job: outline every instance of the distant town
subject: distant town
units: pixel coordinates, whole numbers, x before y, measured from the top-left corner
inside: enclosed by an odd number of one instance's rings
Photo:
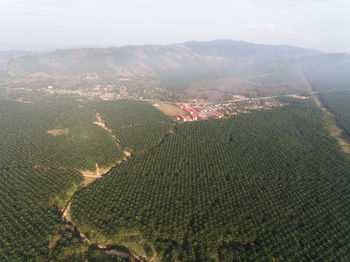
[[[75,96],[79,100],[83,99],[94,100],[104,100],[133,99],[151,102],[156,107],[167,115],[173,118],[174,121],[181,122],[185,122],[203,120],[217,119],[239,114],[247,114],[255,111],[270,110],[276,108],[286,106],[276,98],[279,96],[250,98],[240,95],[232,94],[232,100],[227,101],[205,102],[200,102],[195,100],[191,102],[182,101],[177,103],[173,102],[160,102],[159,99],[147,96],[151,92],[158,93],[162,90],[150,89],[146,89],[134,88],[131,90],[124,85],[109,85],[96,85],[91,88],[84,88],[70,89],[54,87],[50,85],[44,88],[8,88],[7,92],[9,96],[14,95],[33,93],[37,92],[48,95],[62,95]],[[295,94],[287,96],[299,99],[306,99],[309,97]],[[140,93],[144,93],[146,97],[141,96]],[[20,102],[27,102],[23,98]]]
[[[203,104],[195,105],[197,104],[181,104],[177,103],[176,106],[188,113],[185,115],[177,115],[174,120],[187,122],[188,121],[206,120],[218,118],[221,118],[225,116],[229,116],[236,115],[240,113],[250,113],[257,110],[269,110],[278,107],[284,106],[284,104],[276,100],[270,100],[266,101],[256,100],[252,99],[252,100],[237,102],[217,103]]]

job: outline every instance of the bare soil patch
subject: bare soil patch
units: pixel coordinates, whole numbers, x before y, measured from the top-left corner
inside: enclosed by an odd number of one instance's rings
[[[99,127],[105,128],[105,123],[103,122],[96,121],[92,123],[99,126],[101,126]]]
[[[47,133],[52,135],[55,136],[64,135],[69,133],[68,128],[64,129],[57,129],[47,130]]]
[[[111,133],[112,131],[111,129],[107,128],[99,113],[96,113],[96,117],[98,121],[94,121],[93,124],[97,125],[109,132]]]
[[[99,167],[98,163],[95,163],[95,170],[78,170],[84,177],[97,178],[103,177],[102,176],[102,175],[107,173],[114,165],[107,167]],[[119,164],[123,161],[121,160],[120,160],[116,163]]]
[[[129,152],[125,150],[124,153],[124,154],[126,157],[130,157],[131,156],[131,152]]]

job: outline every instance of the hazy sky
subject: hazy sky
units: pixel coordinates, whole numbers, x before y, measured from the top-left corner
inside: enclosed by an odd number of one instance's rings
[[[334,52],[345,52],[350,53],[350,0],[170,0],[20,0],[0,0],[0,48],[60,48],[79,45],[117,46],[129,44],[164,44],[194,40],[230,39],[273,44],[288,44]]]

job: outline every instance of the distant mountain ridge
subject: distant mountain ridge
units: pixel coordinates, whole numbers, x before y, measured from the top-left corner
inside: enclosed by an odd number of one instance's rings
[[[47,79],[65,79],[66,83],[71,79],[72,84],[64,85],[68,88],[73,86],[77,79],[92,78],[88,76],[95,73],[100,78],[93,83],[116,81],[122,78],[126,86],[129,82],[124,81],[139,81],[137,86],[149,86],[148,81],[152,81],[153,87],[157,83],[157,87],[179,93],[189,92],[193,93],[205,90],[207,92],[240,93],[242,89],[247,90],[250,95],[283,94],[301,92],[305,87],[301,79],[302,72],[306,77],[315,78],[318,74],[322,74],[321,78],[328,78],[327,68],[332,67],[329,71],[330,79],[339,78],[347,80],[348,62],[347,55],[326,54],[316,50],[290,46],[265,45],[233,40],[216,40],[204,42],[194,41],[168,45],[151,45],[102,48],[61,49],[52,52],[25,54],[15,58],[11,56],[11,52],[0,52],[0,80],[5,79],[11,83],[12,79],[23,79],[27,81],[16,81],[17,85],[21,83],[43,83]],[[338,68],[338,72],[335,72],[334,68]]]
[[[316,56],[305,57],[301,60],[302,70],[312,85],[315,90],[324,91],[332,89],[350,89],[350,55],[342,53],[336,53],[334,54],[327,54]]]
[[[322,54],[322,52],[315,50],[291,46],[283,45],[278,46],[274,45],[257,44],[241,41],[237,41],[224,39],[222,40],[218,40],[203,42],[195,41],[183,43],[193,51],[197,53],[212,56],[223,57],[231,59],[241,59],[245,60],[254,58],[255,60],[262,61],[269,61],[281,59],[294,58],[299,58],[305,56]]]
[[[98,48],[60,49],[53,52],[44,53],[22,58],[25,63],[29,62],[33,65],[32,70],[21,66],[21,61],[17,62],[16,66],[10,67],[10,70],[14,71],[18,70],[23,72],[36,70],[43,71],[42,65],[46,66],[45,71],[56,70],[79,71],[84,72],[95,71],[99,72],[104,71],[108,72],[117,70],[123,67],[126,69],[130,67],[136,68],[141,67],[150,71],[175,68],[182,68],[206,66],[214,66],[224,65],[228,63],[243,62],[258,63],[286,59],[294,59],[309,55],[321,54],[319,51],[288,46],[279,46],[255,44],[246,42],[230,40],[215,40],[206,42],[189,42],[180,44],[164,45],[126,46],[122,47]]]

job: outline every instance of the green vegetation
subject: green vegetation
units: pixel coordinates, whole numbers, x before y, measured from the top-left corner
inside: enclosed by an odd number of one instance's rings
[[[286,97],[281,99],[288,104],[284,108],[238,115],[232,118],[176,124],[149,103],[131,100],[78,102],[70,99],[64,100],[60,98],[31,103],[0,100],[0,261],[134,261],[134,258],[121,258],[91,245],[79,242],[76,234],[64,228],[59,215],[63,204],[72,197],[70,213],[74,225],[94,243],[123,245],[136,254],[157,261],[253,261],[294,260],[345,261],[349,259],[350,247],[350,218],[349,188],[350,163],[326,129],[322,112],[311,100],[303,101]],[[347,92],[323,93],[322,98],[346,129],[347,117]],[[95,169],[95,164],[105,168],[113,166],[124,157],[123,150],[134,153],[127,160],[112,168],[110,173],[89,186],[87,190],[82,190],[83,178],[76,170]]]
[[[314,91],[324,91],[346,89],[350,89],[350,77],[349,73],[350,69],[350,56],[346,54],[325,54],[327,55],[312,56],[303,58],[301,61],[301,67],[302,71],[307,79],[311,84]]]
[[[169,133],[172,127],[172,123],[171,119],[155,108],[150,104],[145,102],[130,100],[120,100],[118,101],[112,101],[98,102],[93,105],[100,114],[108,127],[113,130],[113,134],[119,139],[121,144],[131,150],[137,152],[143,151],[157,145],[166,134]]]
[[[55,246],[50,257],[50,261],[62,261],[83,262],[87,261],[102,262],[129,262],[134,261],[129,258],[124,258],[118,257],[114,255],[110,255],[106,254],[103,250],[99,250],[93,246],[89,246],[86,244],[81,244],[76,236],[69,230],[65,230],[60,237]]]
[[[321,98],[323,104],[335,115],[337,124],[338,124],[343,131],[343,135],[349,142],[350,140],[350,89],[349,91],[345,91],[325,92],[320,94],[320,98]]]
[[[133,100],[175,101],[232,99],[233,93],[252,97],[259,96],[308,93],[316,98],[314,91],[349,89],[350,56],[343,54],[323,55],[315,51],[291,47],[259,45],[225,40],[202,43],[195,42],[165,46],[132,46],[117,48],[76,49],[34,54],[22,53],[14,60],[12,51],[0,54],[0,261],[137,261],[140,256],[150,261],[350,261],[350,163],[345,153],[350,147],[340,136],[350,141],[350,91],[325,92],[318,95],[331,114],[324,114],[311,99],[303,101],[288,97],[278,98],[287,103],[283,108],[237,115],[231,118],[177,124],[148,102]],[[130,100],[99,101],[126,97]],[[336,129],[333,118],[343,130]],[[111,168],[107,176],[99,176]]]
[[[49,248],[49,240],[54,238],[63,227],[58,214],[59,210],[55,199],[64,197],[67,190],[71,187],[72,183],[79,183],[82,179],[78,172],[50,169],[2,168],[0,170],[0,230],[1,234],[0,241],[0,261],[44,261],[48,254]]]
[[[49,255],[49,251],[59,234],[64,228],[60,218],[61,205],[68,198],[67,194],[74,188],[80,188],[76,185],[81,185],[83,178],[75,169],[95,169],[95,162],[104,168],[113,165],[124,156],[109,133],[93,123],[96,119],[95,111],[87,104],[83,104],[71,101],[52,100],[42,103],[28,104],[4,100],[0,100],[0,252],[0,261],[46,261]],[[53,130],[66,130],[64,132],[48,133]]]
[[[97,97],[97,92],[105,92],[112,96],[120,98],[136,98],[157,99],[165,101],[181,101],[193,99],[221,99],[232,98],[232,94],[239,94],[251,97],[298,93],[306,91],[300,77],[300,71],[297,65],[301,63],[312,76],[315,63],[312,57],[321,57],[319,52],[295,47],[261,45],[229,40],[219,40],[206,42],[195,42],[162,46],[149,45],[145,46],[128,46],[117,48],[88,48],[65,50],[57,50],[53,52],[33,54],[24,54],[13,60],[10,53],[0,55],[0,83],[9,89],[28,87],[46,94],[48,86],[53,86],[53,90],[81,90],[85,95]],[[304,57],[308,58],[307,62],[301,61]],[[347,61],[340,61],[340,66]]]
[[[350,249],[350,216],[349,189],[350,164],[336,142],[324,127],[322,111],[311,101],[298,102],[290,99],[290,105],[277,110],[260,112],[224,119],[180,124],[157,145],[140,154],[135,154],[126,162],[114,168],[109,175],[99,180],[87,190],[81,191],[73,197],[71,212],[73,220],[82,231],[97,239],[109,239],[118,243],[126,241],[135,234],[149,242],[163,261],[288,261],[345,261],[349,259]],[[119,120],[120,116],[115,113],[105,119],[112,122],[115,129],[127,126],[132,123]]]
[[[0,150],[0,167],[34,166],[63,168],[82,169],[94,169],[97,162],[101,168],[113,165],[122,157],[122,153],[118,148],[109,133],[96,125],[92,121],[97,121],[95,112],[92,108],[85,104],[80,105],[76,102],[61,103],[52,105],[32,104],[22,104],[17,102],[6,102],[3,107],[2,102],[0,107],[4,110],[0,115],[0,141],[1,145]],[[66,130],[67,134],[55,135],[47,132],[54,130]],[[11,103],[14,105],[9,105],[6,103]],[[8,110],[11,106],[12,110]]]

